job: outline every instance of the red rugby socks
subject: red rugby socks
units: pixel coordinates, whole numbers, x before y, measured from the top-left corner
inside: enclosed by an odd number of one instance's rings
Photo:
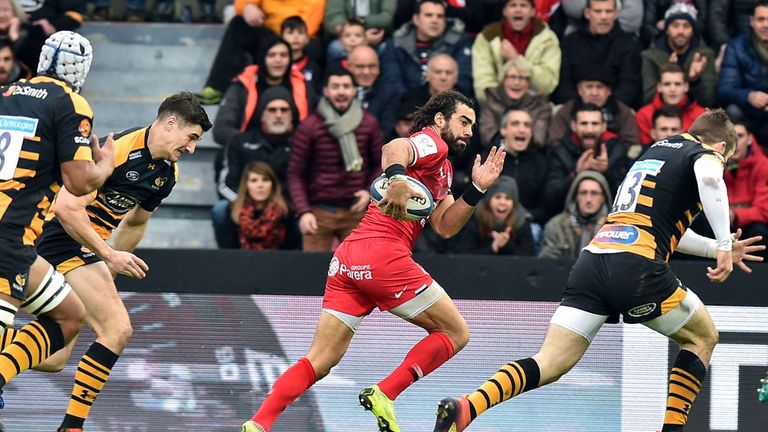
[[[444,332],[433,332],[419,342],[409,351],[401,365],[379,383],[379,389],[393,401],[399,394],[416,381],[432,372],[448,360],[454,355],[454,346],[450,339]]]
[[[295,364],[286,370],[276,381],[257,412],[252,418],[252,420],[262,426],[268,431],[274,422],[285,409],[289,405],[316,382],[316,374],[312,365],[308,359],[302,358]]]

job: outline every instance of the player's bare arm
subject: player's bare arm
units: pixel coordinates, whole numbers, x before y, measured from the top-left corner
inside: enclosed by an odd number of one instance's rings
[[[111,241],[113,248],[122,251],[132,252],[143,237],[149,220],[153,213],[146,210],[137,205],[123,218],[113,234]]]
[[[143,278],[148,268],[142,260],[130,253],[113,249],[93,228],[87,212],[86,207],[94,201],[94,196],[90,194],[78,197],[70,193],[66,187],[62,187],[57,196],[54,212],[61,224],[72,238],[102,258],[109,267],[118,273],[137,278]]]
[[[139,258],[132,254],[134,250],[143,237],[146,230],[149,219],[153,213],[146,210],[137,205],[123,218],[111,237],[112,248],[119,253],[129,255],[139,262],[143,271],[148,271],[148,265]],[[125,274],[110,265],[110,269],[114,277],[116,273]]]
[[[93,133],[91,136],[91,149],[93,157],[93,162],[89,161],[69,161],[61,164],[61,170],[64,186],[68,189],[70,193],[76,196],[81,196],[89,194],[100,187],[112,173],[114,169],[114,162],[115,154],[113,137],[111,133],[107,138],[103,146],[99,145],[98,137]]]
[[[405,167],[412,164],[414,157],[413,149],[409,141],[403,138],[399,138],[389,142],[382,147],[382,169],[389,177],[391,181],[383,198],[379,201],[378,205],[379,209],[389,216],[400,220],[404,220],[406,215],[406,207],[408,199],[412,197],[423,197],[419,191],[410,187],[404,178],[399,177],[396,175],[389,176],[393,166],[397,166],[402,167],[402,173],[404,176]]]
[[[449,238],[457,234],[472,216],[476,203],[468,203],[466,199],[472,200],[463,196],[456,200],[451,196],[449,196],[437,205],[430,217],[430,222],[435,232],[443,238]],[[493,147],[484,163],[481,163],[480,155],[476,156],[472,170],[472,183],[467,188],[474,188],[478,193],[482,194],[496,182],[502,170],[506,153],[498,147]],[[474,192],[470,190],[470,195]]]

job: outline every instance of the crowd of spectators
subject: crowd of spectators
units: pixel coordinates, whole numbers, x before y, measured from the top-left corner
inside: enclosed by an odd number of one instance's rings
[[[289,205],[284,218],[302,240],[277,246],[287,248],[301,244],[306,251],[332,250],[356,224],[369,202],[367,187],[380,172],[380,148],[390,139],[407,136],[413,111],[436,93],[453,88],[477,99],[478,127],[464,154],[450,157],[454,166],[453,193],[460,193],[466,185],[472,158],[496,145],[508,153],[503,177],[480,204],[472,221],[457,237],[446,240],[427,229],[415,250],[439,253],[476,253],[575,257],[605,220],[614,195],[631,163],[653,143],[686,131],[694,119],[708,107],[724,107],[739,126],[740,148],[725,170],[732,205],[732,225],[754,234],[768,233],[768,165],[761,146],[768,142],[768,0],[732,1],[652,0],[481,0],[464,2],[448,0],[347,0],[303,1],[290,17],[268,0],[238,0],[238,16],[229,22],[206,84],[199,94],[201,102],[220,105],[213,136],[224,150],[219,178],[221,201],[214,209],[214,224],[237,222],[230,203],[238,199],[237,186],[247,180],[243,168],[254,161],[269,163]],[[243,241],[232,234],[220,247],[237,247]]]
[[[356,226],[369,202],[368,186],[380,172],[381,147],[390,139],[407,136],[414,110],[440,91],[456,89],[477,100],[478,127],[464,154],[450,157],[454,167],[453,194],[460,194],[467,183],[472,160],[496,145],[508,153],[503,176],[478,207],[472,222],[456,237],[446,241],[427,229],[415,250],[443,253],[478,253],[574,257],[604,221],[617,189],[631,163],[653,143],[682,132],[708,107],[724,107],[738,127],[740,147],[726,168],[733,229],[741,228],[751,235],[768,233],[768,161],[762,146],[768,147],[768,0],[234,0],[235,17],[229,20],[204,87],[197,94],[202,103],[219,105],[212,136],[222,149],[216,165],[220,201],[213,207],[213,221],[220,248],[302,248],[308,251],[330,251]],[[0,1],[0,82],[25,78],[45,36],[57,30],[78,28],[87,12],[86,3],[76,0]],[[125,17],[111,17],[109,1],[96,0],[91,8],[91,19],[178,21],[178,1],[157,0],[150,12],[143,0],[129,0]],[[220,21],[211,0],[200,0],[196,21]],[[706,233],[702,217],[695,227]]]

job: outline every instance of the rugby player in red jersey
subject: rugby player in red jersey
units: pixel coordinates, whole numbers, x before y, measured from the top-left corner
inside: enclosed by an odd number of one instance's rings
[[[266,432],[287,406],[329,372],[342,358],[362,319],[378,307],[425,329],[428,334],[409,351],[400,366],[376,385],[363,389],[360,394],[360,404],[376,416],[380,431],[400,432],[395,416],[394,401],[399,394],[416,381],[439,367],[465,346],[469,338],[467,324],[446,292],[412,257],[412,247],[427,220],[405,222],[406,204],[410,197],[420,195],[403,178],[407,175],[419,180],[429,189],[437,204],[428,220],[435,232],[446,238],[453,236],[465,225],[485,192],[497,179],[503,167],[505,152],[492,149],[484,164],[477,155],[472,171],[472,183],[460,198],[454,199],[450,192],[453,170],[446,156],[462,152],[472,136],[476,118],[473,101],[458,92],[448,91],[436,94],[417,112],[408,138],[397,138],[382,148],[382,167],[390,182],[385,195],[378,204],[371,204],[359,225],[340,245],[330,263],[321,316],[309,352],[278,378],[256,414],[242,428],[242,432]]]

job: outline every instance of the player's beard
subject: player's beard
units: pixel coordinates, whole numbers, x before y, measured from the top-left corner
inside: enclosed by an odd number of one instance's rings
[[[441,129],[440,134],[441,138],[445,141],[448,146],[450,155],[457,155],[461,153],[466,147],[466,143],[462,143],[458,137],[451,132],[447,124]]]

